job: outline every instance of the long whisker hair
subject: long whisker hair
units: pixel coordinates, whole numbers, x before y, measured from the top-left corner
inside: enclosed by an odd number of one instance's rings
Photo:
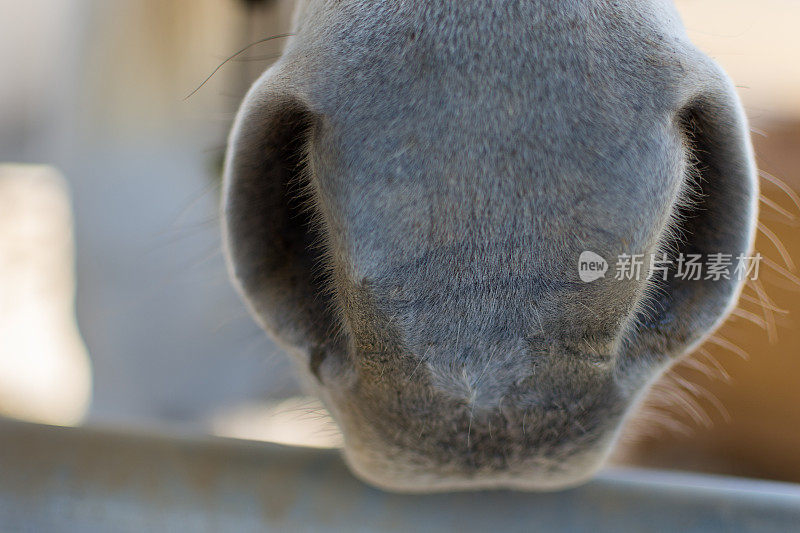
[[[652,388],[632,419],[620,442],[624,451],[646,440],[663,438],[665,433],[678,436],[691,437],[700,428],[711,428],[715,422],[730,423],[732,417],[720,399],[708,388],[696,382],[704,378],[706,382],[720,381],[726,384],[734,384],[734,380],[720,360],[732,356],[748,362],[751,356],[730,337],[724,335],[728,325],[739,321],[738,330],[747,322],[763,331],[769,344],[777,344],[779,327],[788,325],[788,310],[779,306],[768,294],[764,281],[756,277],[747,279],[739,297],[738,305],[730,314],[727,322],[691,354],[676,362]],[[758,231],[773,252],[777,252],[780,262],[766,255],[766,250],[759,250],[764,270],[777,277],[776,284],[783,283],[796,290],[800,287],[800,277],[796,273],[796,266],[789,249],[775,231],[759,220],[757,224]],[[790,201],[794,209],[787,208],[779,200],[762,193],[760,201],[773,215],[773,222],[793,226],[797,224],[800,207],[800,195],[783,180],[763,170],[758,174],[765,183],[772,185]],[[775,218],[774,214],[780,215],[782,220]],[[693,380],[692,375],[701,379]]]

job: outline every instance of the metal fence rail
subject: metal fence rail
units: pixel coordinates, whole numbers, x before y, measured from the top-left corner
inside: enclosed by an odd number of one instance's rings
[[[0,531],[70,532],[145,531],[375,531],[611,531],[793,531],[800,527],[800,485],[637,470],[609,470],[585,487],[558,493],[536,494],[498,491],[494,492],[410,496],[387,494],[355,481],[335,452],[220,439],[197,440],[115,433],[96,430],[64,428],[0,421]]]

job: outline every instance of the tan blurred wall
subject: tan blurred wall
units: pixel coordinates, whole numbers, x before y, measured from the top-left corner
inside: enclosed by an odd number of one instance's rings
[[[720,63],[726,69],[737,85],[751,118],[773,118],[800,117],[800,2],[792,0],[678,0],[676,4],[682,16],[689,35],[693,42]]]

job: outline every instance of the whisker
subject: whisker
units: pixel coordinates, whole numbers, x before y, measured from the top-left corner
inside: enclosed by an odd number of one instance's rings
[[[760,197],[760,201],[780,214],[793,221],[794,221],[798,218],[789,211],[785,209],[775,202],[762,194]]]
[[[713,368],[695,358],[690,356],[679,362],[677,366],[696,371],[700,373],[709,379],[716,379],[724,377]]]
[[[777,330],[777,326],[774,313],[779,312],[777,307],[770,299],[766,293],[762,283],[758,280],[749,280],[746,286],[751,287],[755,290],[758,297],[757,301],[761,307],[764,319],[767,325],[767,334],[768,340],[772,345],[777,341],[778,337]],[[744,294],[740,294],[740,298],[753,298]]]
[[[750,355],[732,342],[719,336],[718,334],[710,336],[706,341],[728,350],[737,355],[744,360],[750,360]]]
[[[778,236],[772,231],[762,222],[758,221],[757,226],[758,230],[769,239],[778,251],[787,267],[791,270],[795,270],[795,265],[791,258],[787,249]]]
[[[260,56],[253,56],[241,58],[231,59],[231,61],[238,62],[251,62],[266,61],[279,58],[283,54],[270,54],[272,55]]]
[[[761,260],[765,263],[764,264],[771,268],[783,276],[789,281],[800,288],[800,278],[799,278],[791,272],[782,267],[773,260],[769,258],[764,256]]]
[[[416,372],[422,364],[426,361],[429,356],[429,354],[431,351],[432,346],[428,346],[428,347],[420,358],[419,361],[412,372],[409,377],[409,381],[414,376]]]
[[[687,413],[692,419],[696,423],[704,427],[709,428],[713,426],[713,421],[697,402],[696,398],[692,397],[689,391],[682,386],[677,380],[677,376],[672,372],[664,377],[665,383],[672,385],[664,388],[664,393],[669,397],[676,400],[677,404],[683,406]]]
[[[766,321],[762,318],[755,314],[745,310],[741,308],[735,308],[731,313],[732,316],[741,318],[750,322],[767,331],[768,327]]]
[[[763,305],[767,309],[771,311],[776,312],[782,314],[787,314],[790,312],[788,310],[777,307],[775,304],[770,304],[769,302],[743,293],[740,295],[740,299],[745,301],[759,305]]]
[[[728,383],[732,383],[732,377],[725,369],[722,365],[708,350],[704,348],[700,348],[696,353],[700,356],[704,357],[717,371],[724,382]]]
[[[294,33],[285,33],[271,36],[254,42],[241,49],[227,58],[215,68],[211,74],[202,81],[202,83],[189,93],[183,100],[187,100],[201,89],[223,66],[254,46],[270,41],[278,39],[290,37]]]
[[[776,186],[784,192],[793,202],[796,207],[800,210],[800,196],[787,184],[782,180],[771,174],[763,170],[759,170],[759,176],[769,182]]]
[[[709,390],[695,383],[690,382],[682,377],[674,374],[674,379],[682,386],[693,393],[696,397],[708,400],[716,409],[727,423],[731,423],[731,417],[729,412],[718,398]]]
[[[474,413],[474,402],[475,400],[474,395],[470,402],[469,421],[467,439],[467,450],[469,451],[471,448],[471,429],[473,421]]]
[[[694,429],[689,425],[675,418],[674,403],[658,403],[659,401],[664,402],[664,398],[656,396],[653,400],[657,403],[647,405],[641,411],[639,419],[646,422],[646,426],[653,427],[653,421],[656,427],[666,431],[681,434],[690,438],[695,433]]]

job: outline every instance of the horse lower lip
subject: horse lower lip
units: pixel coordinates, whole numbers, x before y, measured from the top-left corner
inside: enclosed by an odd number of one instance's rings
[[[579,461],[574,465],[567,463],[545,467],[524,467],[502,470],[483,470],[456,472],[429,467],[417,470],[412,470],[387,466],[367,465],[351,454],[346,454],[351,470],[360,478],[366,482],[390,491],[416,493],[448,491],[491,489],[508,489],[534,491],[548,491],[559,490],[579,485],[590,479],[602,464],[602,453],[590,461]]]

